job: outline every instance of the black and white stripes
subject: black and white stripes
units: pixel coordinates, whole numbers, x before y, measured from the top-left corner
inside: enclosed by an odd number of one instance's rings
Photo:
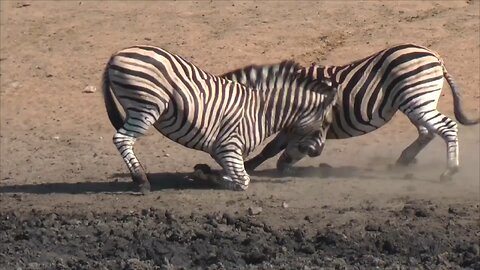
[[[131,173],[133,179],[139,186],[141,191],[149,191],[149,183],[144,171],[133,151],[133,145],[136,139],[145,133],[152,125],[168,138],[187,147],[208,152],[223,168],[224,174],[212,177],[217,184],[230,189],[243,190],[247,188],[250,179],[244,168],[243,158],[269,136],[281,130],[296,136],[292,143],[305,151],[311,149],[325,115],[335,102],[337,89],[328,85],[323,81],[299,74],[297,63],[286,61],[278,64],[261,66],[251,66],[237,72],[248,75],[255,81],[255,85],[250,88],[236,82],[215,76],[203,71],[179,56],[168,52],[160,48],[149,46],[136,46],[121,50],[112,56],[105,69],[103,77],[103,92],[108,115],[117,132],[113,138],[114,143],[121,154]],[[114,101],[114,95],[127,114],[124,120]]]
[[[317,79],[327,78],[337,83],[339,92],[337,102],[334,108],[333,121],[327,135],[327,139],[343,139],[362,135],[373,131],[379,128],[389,121],[398,110],[402,111],[418,129],[419,137],[403,151],[397,163],[406,165],[414,161],[417,154],[433,139],[435,134],[441,136],[447,144],[447,170],[442,174],[442,178],[447,179],[459,169],[458,154],[457,123],[439,112],[436,108],[441,93],[444,77],[449,84],[453,94],[455,116],[461,124],[470,125],[478,123],[479,119],[471,120],[466,117],[461,108],[459,90],[445,68],[444,64],[438,54],[424,47],[413,44],[403,44],[388,48],[362,59],[343,66],[324,66],[316,65],[300,70],[301,74],[311,76]],[[253,170],[265,160],[274,156],[286,146],[288,139],[282,131],[259,155],[246,162],[247,169]],[[232,78],[246,85],[250,85],[249,78]],[[222,75],[228,78],[231,77],[230,73]]]

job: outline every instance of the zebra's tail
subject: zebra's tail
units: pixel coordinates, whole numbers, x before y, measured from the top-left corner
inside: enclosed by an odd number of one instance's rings
[[[453,97],[454,105],[454,113],[455,117],[461,124],[466,125],[472,125],[477,124],[480,122],[480,118],[474,119],[469,119],[465,114],[462,107],[461,102],[461,97],[460,90],[458,86],[451,75],[448,73],[442,61],[442,64],[444,76],[448,83],[451,89]]]
[[[109,119],[111,123],[116,130],[120,129],[124,125],[124,121],[123,117],[116,104],[114,98],[111,88],[110,80],[108,74],[111,58],[105,68],[103,72],[102,79],[102,89],[104,100],[105,105]]]

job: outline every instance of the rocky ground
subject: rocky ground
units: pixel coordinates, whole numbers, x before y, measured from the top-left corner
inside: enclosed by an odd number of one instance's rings
[[[178,215],[172,210],[153,208],[132,212],[66,214],[33,210],[25,213],[15,211],[0,213],[0,251],[2,264],[17,265],[24,269],[240,269],[317,269],[321,267],[340,269],[369,269],[377,267],[384,269],[420,268],[431,269],[480,269],[478,220],[468,216],[469,212],[479,212],[478,205],[452,207],[445,209],[429,201],[409,201],[400,209],[395,211],[372,207],[353,209],[345,209],[341,211],[374,212],[382,216],[382,220],[375,220],[365,223],[353,219],[341,226],[325,225],[316,230],[311,229],[317,221],[308,216],[302,217],[309,225],[278,229],[258,220],[254,214],[261,214],[261,208],[250,210],[250,215],[223,213]]]

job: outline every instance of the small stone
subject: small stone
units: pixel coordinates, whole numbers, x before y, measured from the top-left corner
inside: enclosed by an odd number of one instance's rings
[[[61,138],[57,135],[52,138],[55,140],[59,140]]]
[[[13,81],[10,85],[11,87],[16,89],[17,88],[20,86],[20,83],[16,81],[14,83]]]
[[[381,227],[379,225],[373,224],[368,224],[365,226],[365,230],[368,231],[381,231]]]
[[[311,217],[307,215],[307,216],[304,217],[304,220],[310,223],[312,223]]]
[[[91,85],[87,86],[86,86],[83,91],[85,93],[93,93],[97,91],[96,87]]]
[[[256,215],[260,214],[263,210],[262,207],[249,207],[248,209],[248,213],[251,215]]]
[[[165,156],[163,157],[167,157],[171,156],[167,153],[163,155]]]
[[[478,244],[473,244],[469,247],[469,251],[475,255],[475,256],[479,256],[480,254],[480,248]]]
[[[165,211],[165,216],[167,219],[167,221],[175,221],[176,219],[175,215],[171,212],[168,210]]]
[[[286,202],[282,202],[282,208],[288,208],[289,206]]]
[[[217,224],[217,228],[220,232],[224,232],[223,233],[228,231],[229,230],[229,226],[227,225],[221,224]]]
[[[415,216],[420,217],[428,217],[429,215],[429,213],[424,209],[417,209],[415,212]]]
[[[347,269],[347,265],[346,261],[342,258],[335,258],[334,260],[333,258],[332,264],[334,265],[335,269]]]

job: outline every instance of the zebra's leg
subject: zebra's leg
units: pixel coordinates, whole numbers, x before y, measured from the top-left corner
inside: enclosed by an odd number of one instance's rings
[[[293,166],[295,164],[302,159],[307,156],[312,157],[316,157],[320,155],[323,151],[324,147],[324,142],[322,141],[317,140],[308,142],[299,143],[292,141],[290,142],[278,160],[276,165],[277,169],[283,174],[287,175],[291,175],[295,173]]]
[[[113,138],[113,142],[117,148],[125,162],[131,174],[132,180],[137,186],[138,190],[144,194],[150,192],[150,184],[143,168],[136,156],[133,150],[133,145],[138,138],[145,134],[149,127],[155,123],[158,118],[156,120],[151,114],[141,113],[129,113],[122,128],[117,131]]]
[[[451,180],[452,175],[458,172],[459,164],[458,151],[459,153],[458,142],[458,132],[457,123],[451,119],[446,116],[442,114],[437,110],[431,110],[426,112],[414,113],[410,113],[410,115],[417,115],[418,119],[415,119],[414,122],[428,129],[429,133],[434,133],[438,135],[445,141],[447,148],[447,167],[445,171],[441,174],[441,180]]]
[[[396,163],[397,165],[406,166],[416,162],[416,157],[420,151],[434,139],[435,133],[429,131],[426,127],[417,125],[418,134],[418,138],[407,147],[403,151],[401,155],[398,159]],[[413,121],[412,123],[416,124]]]
[[[294,172],[293,165],[308,155],[310,157],[316,157],[320,156],[323,151],[325,144],[326,139],[326,135],[328,131],[328,127],[317,131],[309,135],[305,136],[293,136],[293,138],[289,140],[288,144],[285,150],[280,157],[277,162],[277,169],[281,172],[285,174],[291,174]]]
[[[247,171],[253,171],[260,165],[267,160],[275,156],[287,146],[287,134],[282,130],[271,142],[269,142],[261,152],[261,153],[245,162],[245,167]]]
[[[217,147],[212,155],[212,156],[223,169],[223,173],[216,173],[211,170],[208,165],[202,164],[197,164],[194,168],[195,170],[194,175],[200,179],[209,181],[222,188],[238,191],[242,191],[247,189],[250,181],[250,178],[245,169],[242,152],[237,145],[239,144],[226,144]]]

